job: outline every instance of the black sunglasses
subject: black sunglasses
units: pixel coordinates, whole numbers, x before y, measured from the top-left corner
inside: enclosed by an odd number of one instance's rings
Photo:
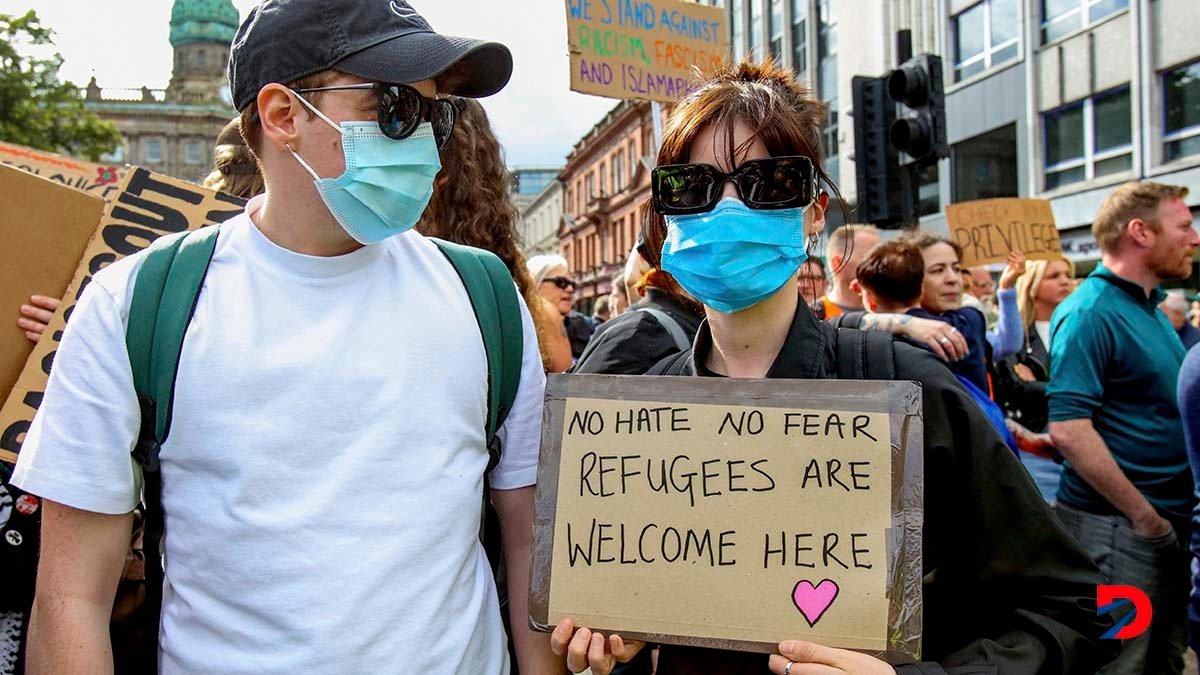
[[[557,288],[564,290],[571,286],[572,289],[577,288],[577,284],[572,278],[565,276],[557,276],[555,277],[550,277],[543,280],[543,283],[553,283]]]
[[[811,160],[803,156],[783,156],[747,161],[730,173],[725,173],[708,164],[678,164],[655,168],[652,173],[652,200],[655,211],[661,215],[683,215],[708,212],[721,200],[726,182],[733,181],[740,199],[749,207],[755,209],[780,209],[809,206],[816,198],[818,191],[816,174]]]
[[[293,89],[296,94],[327,91],[374,89],[379,93],[378,112],[379,128],[387,137],[398,140],[407,138],[415,131],[422,121],[430,122],[438,148],[444,147],[451,137],[457,119],[457,108],[451,101],[444,99],[429,99],[414,88],[403,84],[363,83],[361,84]]]

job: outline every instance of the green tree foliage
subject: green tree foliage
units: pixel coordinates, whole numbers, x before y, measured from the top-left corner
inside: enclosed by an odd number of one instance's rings
[[[31,10],[21,17],[0,13],[0,140],[94,160],[115,150],[122,140],[117,128],[85,109],[82,95],[77,85],[59,80],[58,71],[64,59],[57,53],[47,59],[21,55],[20,50],[52,44],[52,30],[42,26],[35,12]]]

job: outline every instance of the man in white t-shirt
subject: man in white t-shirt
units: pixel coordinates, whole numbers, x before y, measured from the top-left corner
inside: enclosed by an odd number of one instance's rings
[[[432,191],[439,144],[454,125],[437,95],[488,96],[503,87],[511,73],[511,55],[502,45],[437,35],[403,0],[267,0],[251,11],[232,45],[229,80],[246,139],[260,160],[268,191],[223,227],[180,357],[170,435],[161,447],[165,576],[158,665],[163,673],[507,673],[510,666],[493,577],[479,537],[482,490],[489,457],[484,438],[488,373],[484,347],[469,297],[454,269],[433,243],[412,230]],[[43,550],[28,650],[30,673],[91,673],[111,670],[108,618],[143,477],[130,455],[141,423],[124,335],[140,254],[97,273],[79,301],[63,338],[42,404],[24,443],[13,483],[45,499]],[[517,400],[499,433],[503,456],[488,476],[502,528],[514,638],[522,673],[562,671],[545,638],[526,627],[530,550],[544,380],[532,321],[523,305],[524,348]]]

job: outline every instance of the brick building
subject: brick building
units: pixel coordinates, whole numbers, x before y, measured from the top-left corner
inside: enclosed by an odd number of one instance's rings
[[[575,145],[559,178],[564,187],[564,211],[558,232],[562,253],[569,263],[571,273],[580,285],[576,294],[579,310],[589,312],[596,298],[610,292],[612,276],[622,267],[641,227],[637,218],[638,208],[650,195],[649,170],[653,166],[651,105],[646,102],[621,101]]]

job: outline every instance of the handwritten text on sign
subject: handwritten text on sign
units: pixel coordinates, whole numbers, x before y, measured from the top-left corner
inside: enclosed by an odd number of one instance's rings
[[[946,210],[948,226],[953,240],[963,248],[962,266],[968,267],[1005,261],[1011,251],[1020,251],[1032,260],[1059,257],[1063,252],[1049,200],[1016,198],[1001,198],[965,202],[949,205]]]
[[[760,642],[805,638],[845,647],[882,651],[886,647],[888,622],[886,531],[892,526],[891,499],[892,472],[888,414],[587,399],[567,399],[560,462],[549,614],[551,624],[569,615],[580,624],[629,631]]]
[[[126,169],[113,165],[105,165],[92,163],[14,144],[0,142],[0,163],[11,165],[23,170],[75,188],[94,193],[107,199],[117,191]]]
[[[717,8],[676,0],[657,0],[653,2],[638,2],[631,0],[567,0],[568,37],[571,60],[571,86],[574,91],[624,99],[641,99],[672,102],[689,92],[696,77],[693,67],[707,72],[728,59],[729,49],[723,10]]]

